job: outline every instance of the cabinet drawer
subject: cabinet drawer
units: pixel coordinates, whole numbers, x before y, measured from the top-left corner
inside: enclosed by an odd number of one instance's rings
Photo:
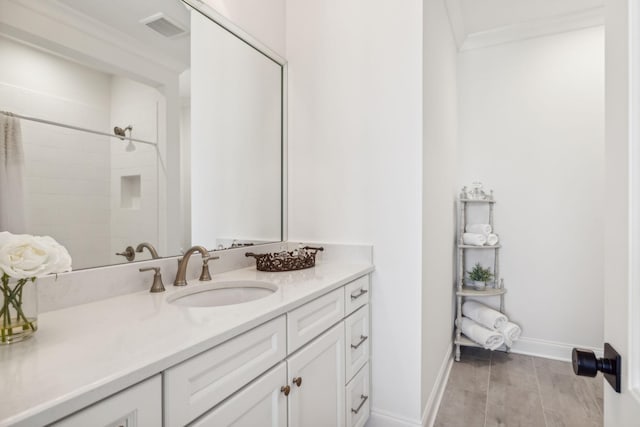
[[[190,425],[190,427],[225,427],[229,426],[238,427],[287,427],[287,398],[280,388],[287,384],[286,362],[282,363],[265,374]]]
[[[369,305],[365,305],[349,316],[345,321],[345,330],[346,344],[345,349],[346,353],[345,356],[346,376],[345,383],[349,382],[354,375],[360,370],[369,359],[370,349],[369,339],[370,335],[369,330]]]
[[[97,426],[112,427],[116,426],[139,427],[153,427],[161,425],[161,416],[162,412],[161,403],[162,384],[160,374],[142,382],[103,400],[60,421],[51,425],[57,427],[76,427]]]
[[[286,357],[285,339],[286,335],[286,324],[284,316],[275,319],[192,358],[164,372],[164,407],[165,427],[183,426],[193,420]]]
[[[344,289],[340,288],[332,292],[306,304],[287,314],[287,322],[288,354],[292,353],[306,343],[310,341],[324,331],[328,329],[333,325],[343,319],[344,315]]]
[[[369,380],[369,364],[367,363],[356,375],[346,387],[346,427],[363,427],[369,417],[370,407],[369,395],[370,397]]]
[[[369,291],[370,287],[369,280],[369,274],[349,283],[345,287],[345,314],[348,315],[369,302]]]

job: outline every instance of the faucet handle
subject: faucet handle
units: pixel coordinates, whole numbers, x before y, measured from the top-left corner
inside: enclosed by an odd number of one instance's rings
[[[139,271],[142,272],[150,271],[154,271],[153,283],[150,289],[150,292],[153,293],[161,292],[165,291],[164,285],[162,281],[162,277],[160,271],[160,267],[148,267],[146,268],[140,268]]]
[[[118,253],[115,254],[119,256],[124,256],[127,260],[128,261],[133,261],[135,258],[135,252],[132,246],[127,246],[125,250],[125,251]]]
[[[219,259],[219,256],[203,256],[202,260],[203,260],[202,270],[201,274],[199,278],[199,281],[209,281],[211,280],[211,276],[209,270],[208,263],[210,260],[214,260]]]

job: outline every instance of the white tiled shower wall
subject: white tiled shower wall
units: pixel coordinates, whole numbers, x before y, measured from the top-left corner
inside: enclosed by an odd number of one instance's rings
[[[25,159],[27,233],[51,235],[67,247],[74,256],[74,265],[91,265],[94,259],[105,259],[109,250],[109,178],[110,174],[108,138],[68,129],[22,120],[22,128]],[[91,128],[107,130],[109,123],[110,79],[107,75],[0,37],[0,49],[5,60],[0,68],[0,110]]]
[[[27,229],[8,231],[50,235],[68,248],[73,257],[74,269],[105,264],[106,260],[118,261],[115,252],[124,250],[126,246],[148,241],[157,245],[158,219],[157,157],[155,148],[136,143],[136,152],[125,152],[126,143],[117,139],[30,121],[21,120],[25,156],[26,200]],[[0,37],[0,50],[5,60],[0,70],[0,110],[106,132],[117,126],[133,125],[133,137],[153,141],[158,138],[157,121],[165,111],[163,97],[157,90],[126,79],[113,76]],[[137,209],[120,208],[120,176],[136,176],[141,178],[141,206]],[[132,235],[132,230],[140,241],[131,241],[123,236]]]
[[[111,144],[111,262],[122,262],[123,258],[116,256],[115,253],[123,251],[129,245],[134,247],[141,242],[148,242],[159,249],[158,234],[158,165],[155,147],[140,143],[134,143],[136,151],[126,151],[128,141],[117,141]],[[153,142],[158,139],[158,115],[164,111],[164,96],[154,88],[120,77],[112,77],[111,82],[111,128],[118,126],[122,128],[132,124],[131,137]],[[140,177],[140,205],[136,207],[123,206],[121,198],[122,177]],[[135,258],[148,259],[150,255],[145,250],[144,254]],[[136,241],[131,241],[131,236],[135,236]]]

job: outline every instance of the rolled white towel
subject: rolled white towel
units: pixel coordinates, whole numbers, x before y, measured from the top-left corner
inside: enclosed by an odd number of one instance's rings
[[[484,234],[470,233],[464,233],[463,236],[463,242],[465,245],[482,246],[486,244],[487,240],[487,239]]]
[[[490,329],[495,330],[499,329],[505,325],[508,321],[508,318],[500,312],[475,301],[465,301],[462,307],[462,311],[463,315]]]
[[[465,228],[465,232],[470,233],[484,234],[488,234],[492,232],[492,228],[490,224],[467,224]]]
[[[491,233],[486,236],[486,240],[487,240],[486,244],[490,246],[496,246],[499,240],[498,235],[493,233]]]
[[[522,332],[520,327],[516,324],[512,322],[508,322],[498,329],[498,333],[499,332],[503,335],[505,343],[508,347],[512,347],[514,342],[520,338]]]
[[[505,343],[504,336],[499,332],[490,330],[477,323],[471,319],[463,317],[461,327],[462,333],[472,340],[485,348],[486,349],[495,350]]]

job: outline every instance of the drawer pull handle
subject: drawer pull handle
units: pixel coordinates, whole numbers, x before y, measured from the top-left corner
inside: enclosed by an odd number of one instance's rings
[[[302,382],[302,378],[300,377],[296,377],[294,378],[293,378],[292,382],[298,386],[299,387],[301,386]]]
[[[285,386],[283,386],[280,391],[286,396],[288,396],[291,390],[289,385]]]
[[[350,296],[352,301],[353,300],[357,299],[360,297],[368,293],[368,290],[363,289],[361,288],[359,293],[355,294],[356,295],[352,294]]]
[[[368,336],[361,335],[360,338],[362,339],[356,344],[351,344],[351,348],[354,349],[358,349],[368,338]]]
[[[361,409],[365,403],[368,399],[368,396],[362,395],[361,394],[361,398],[362,400],[359,406],[355,409],[352,408],[351,411],[352,413],[357,414]]]

